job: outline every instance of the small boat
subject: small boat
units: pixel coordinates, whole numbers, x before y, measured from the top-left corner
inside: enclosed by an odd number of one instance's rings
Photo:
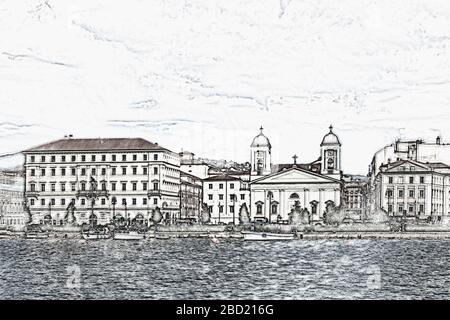
[[[167,240],[170,239],[170,236],[158,234],[156,234],[155,237],[155,239],[163,240]]]
[[[108,233],[82,233],[82,238],[86,240],[95,240],[108,239],[112,236]]]
[[[242,232],[244,239],[244,240],[251,241],[272,241],[289,240],[293,240],[294,238],[294,234],[292,233],[281,233],[259,232]]]
[[[146,237],[145,236],[143,233],[139,233],[135,231],[131,231],[127,232],[120,232],[114,233],[114,234],[113,238],[116,240],[142,240]]]

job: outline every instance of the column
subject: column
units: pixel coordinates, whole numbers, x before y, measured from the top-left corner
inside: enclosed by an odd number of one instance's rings
[[[319,200],[318,209],[319,219],[322,218],[323,218],[323,208],[324,210],[323,201],[323,189],[319,189]]]

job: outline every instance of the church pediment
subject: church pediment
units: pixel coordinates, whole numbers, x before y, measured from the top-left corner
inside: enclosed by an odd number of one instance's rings
[[[296,183],[302,184],[331,183],[340,183],[340,181],[336,179],[312,172],[298,168],[292,168],[287,170],[276,173],[263,177],[252,182],[252,184],[294,184]]]

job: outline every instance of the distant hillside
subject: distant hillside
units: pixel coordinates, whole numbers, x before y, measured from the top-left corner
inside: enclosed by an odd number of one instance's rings
[[[198,158],[198,160],[211,166],[215,167],[219,169],[228,169],[232,168],[237,170],[240,171],[244,171],[249,170],[251,164],[247,163],[238,163],[234,161],[230,160],[222,160],[224,159],[219,160],[204,158]]]
[[[24,162],[24,158],[23,154],[19,152],[19,153],[10,154],[0,155],[0,170],[19,171],[21,170]]]

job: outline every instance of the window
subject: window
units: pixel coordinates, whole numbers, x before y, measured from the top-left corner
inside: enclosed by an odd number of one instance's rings
[[[54,206],[55,204],[55,199],[52,198],[51,201],[51,205]]]
[[[158,182],[154,182],[156,183],[153,183],[153,188],[154,190],[158,190],[160,188],[158,188],[159,186]]]
[[[31,183],[33,184],[30,184],[30,191],[34,192],[35,190],[35,184]]]
[[[45,192],[45,185],[43,182],[41,185],[41,192]]]
[[[425,197],[425,191],[426,190],[422,189],[420,190],[419,191],[419,198],[424,199]]]
[[[76,175],[76,170],[77,169],[73,168],[71,170],[71,175],[74,176]]]
[[[35,199],[30,199],[30,205],[34,206],[35,204]]]
[[[147,198],[143,198],[142,201],[143,199],[142,203],[143,205],[147,205]]]
[[[46,170],[45,169],[41,169],[41,176],[45,176],[46,174]]]
[[[271,209],[271,213],[273,214],[277,214],[277,206],[278,208],[277,204],[272,204]]]
[[[81,199],[81,205],[85,205],[86,202],[85,199]]]
[[[116,184],[117,183],[113,182],[111,184],[111,189],[112,191],[116,191]]]
[[[154,175],[158,174],[158,167],[154,167],[153,170],[153,174],[156,174]]]
[[[137,174],[137,169],[138,168],[134,167],[132,169],[132,174],[135,175]]]
[[[148,172],[147,167],[143,167],[143,175],[147,175]]]
[[[223,206],[221,206],[223,205],[219,206],[219,213],[223,213]]]
[[[41,162],[45,162],[46,161],[46,157],[45,156],[41,156]]]
[[[122,161],[127,161],[127,157],[125,153],[123,156],[122,154]]]
[[[122,205],[127,205],[127,202],[125,198],[123,198],[122,201]]]
[[[414,177],[409,177],[409,182],[410,184],[414,184]]]
[[[65,183],[61,183],[61,191],[64,192],[66,191],[66,187]]]
[[[35,162],[35,156],[31,156],[30,158],[30,162]]]
[[[63,168],[61,170],[61,176],[65,176],[66,172],[66,170],[67,169]]]
[[[213,200],[213,195],[211,194],[208,195],[208,200]]]
[[[208,187],[209,189],[213,189],[213,184],[210,183]]]
[[[234,213],[235,211],[235,206],[231,205],[229,207],[229,211],[230,213]]]
[[[61,199],[61,205],[64,206],[65,204],[65,199]]]
[[[126,191],[126,183],[122,183],[122,191]]]
[[[230,189],[234,189],[234,183],[230,183]]]
[[[31,176],[35,176],[35,169],[31,169],[30,174]]]
[[[393,212],[393,205],[388,205],[388,212],[391,213]]]
[[[394,193],[393,189],[388,189],[387,192],[387,197],[389,198],[393,197]]]
[[[398,196],[399,198],[403,198],[404,196],[404,190],[403,189],[399,189],[398,192]]]
[[[106,203],[106,201],[103,197],[101,200],[101,205],[105,205]]]
[[[237,199],[236,195],[234,194],[230,194],[230,201],[235,201],[233,200]]]
[[[55,183],[51,183],[51,191],[54,192],[56,191],[56,188]]]
[[[143,156],[143,160],[146,161],[147,161],[147,154],[144,154]]]
[[[96,157],[97,156],[93,155],[91,157],[91,162],[95,162],[96,161]]]
[[[223,194],[219,194],[219,200],[223,200],[224,195]]]
[[[132,190],[135,191],[137,190],[137,183],[133,182],[132,185]]]
[[[87,169],[83,168],[81,170],[81,175],[84,176],[86,175],[86,170]]]
[[[423,184],[425,183],[425,177],[420,177],[420,183]]]
[[[154,155],[153,157],[156,162],[158,159],[158,154],[154,154]]]
[[[96,170],[97,169],[93,168],[91,170],[91,176],[95,176],[96,174]]]
[[[44,206],[45,204],[45,199],[41,199],[41,205]]]
[[[409,192],[409,196],[410,198],[414,198],[415,196],[415,190],[414,189],[410,189]]]
[[[404,209],[403,205],[399,205],[399,213],[403,213]]]
[[[106,155],[102,155],[102,159],[101,157],[103,163],[104,162],[106,161]]]
[[[132,205],[136,205],[137,203],[137,202],[136,198],[132,198]]]
[[[419,213],[424,213],[424,206],[422,203],[419,207]]]
[[[51,171],[51,176],[55,176],[56,174],[56,169],[52,168]]]
[[[146,191],[147,189],[147,183],[145,182],[143,182],[143,190]]]
[[[223,189],[223,184],[221,182],[219,185],[219,189]]]
[[[259,214],[262,214],[262,204],[257,204],[257,212],[255,213]]]
[[[55,162],[56,161],[56,157],[55,156],[51,156],[51,162]]]
[[[122,175],[126,175],[127,169],[128,168],[124,167],[122,169]]]
[[[403,184],[404,182],[404,177],[399,177],[398,179],[398,183]]]
[[[158,204],[158,199],[156,198],[153,199],[153,204],[156,205]]]
[[[71,161],[74,162],[76,161],[76,156],[74,155],[71,156]]]
[[[71,191],[74,191],[72,192],[76,191],[76,184],[75,183],[71,183]]]
[[[133,161],[137,161],[137,155],[134,154],[133,157]]]
[[[241,200],[245,200],[245,194],[241,194],[240,197]]]
[[[112,161],[114,161],[115,162],[117,157],[115,156],[117,155],[112,155]]]
[[[104,182],[103,181],[101,187],[102,185],[102,191],[106,191],[106,183]]]
[[[82,191],[86,191],[86,183],[82,182],[84,183],[81,183],[81,189]]]
[[[102,168],[101,173],[101,175],[104,175],[102,176],[106,175],[106,168]]]
[[[111,175],[116,175],[116,169],[114,166],[111,170]]]
[[[408,209],[408,210],[411,214],[414,210],[414,207],[413,206],[409,206]]]
[[[81,161],[84,162],[86,161],[86,156],[84,155],[81,156]]]

